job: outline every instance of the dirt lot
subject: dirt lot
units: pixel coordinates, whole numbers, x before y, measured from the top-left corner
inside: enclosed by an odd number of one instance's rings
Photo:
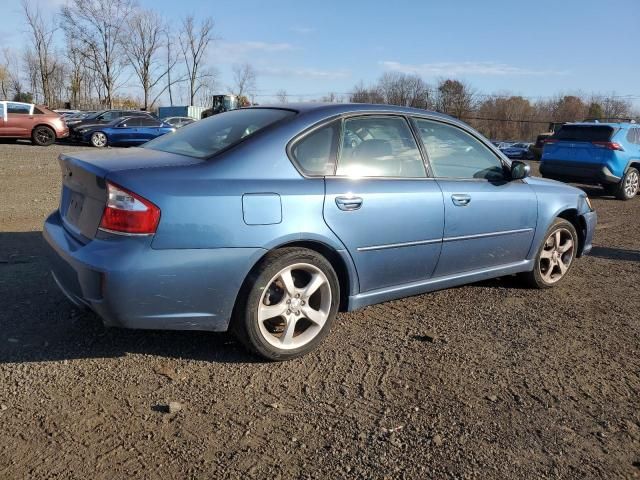
[[[593,255],[579,261],[566,283],[550,291],[523,290],[514,279],[503,279],[397,301],[340,316],[330,337],[318,351],[302,359],[280,364],[262,363],[245,353],[229,335],[189,332],[142,332],[105,329],[94,315],[77,313],[53,284],[43,252],[42,221],[57,206],[59,189],[58,153],[79,147],[38,148],[27,145],[1,144],[0,159],[0,479],[229,478],[640,478],[640,197],[625,203],[602,197],[598,188],[590,191],[600,218]],[[181,403],[180,411],[165,414],[163,407],[173,401]]]

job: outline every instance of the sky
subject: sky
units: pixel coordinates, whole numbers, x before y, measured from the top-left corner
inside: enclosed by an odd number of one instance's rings
[[[418,74],[431,84],[444,77],[466,80],[481,93],[513,93],[537,99],[561,93],[598,93],[628,96],[636,106],[640,105],[640,57],[634,37],[640,26],[640,0],[618,0],[614,3],[591,0],[446,0],[341,1],[291,0],[138,0],[142,6],[154,9],[177,27],[181,17],[192,13],[196,19],[210,16],[214,19],[216,40],[209,49],[209,63],[218,70],[221,93],[227,93],[232,82],[232,65],[244,62],[250,62],[258,72],[256,101],[269,101],[278,90],[286,90],[292,100],[317,98],[332,92],[347,94],[360,81],[371,85],[383,72],[394,71]],[[25,43],[26,31],[17,0],[0,0],[0,46],[18,49]],[[64,0],[35,0],[50,15],[55,15]]]

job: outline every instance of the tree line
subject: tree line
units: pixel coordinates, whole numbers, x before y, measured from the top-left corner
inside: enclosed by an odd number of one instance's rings
[[[125,107],[152,110],[162,98],[167,98],[172,106],[177,99],[176,89],[180,90],[180,100],[192,104],[210,105],[210,96],[220,87],[217,83],[218,72],[211,64],[208,56],[215,38],[213,18],[209,17],[199,19],[188,15],[171,23],[164,20],[155,11],[139,7],[134,0],[69,0],[61,8],[58,15],[46,16],[34,0],[22,0],[21,6],[25,22],[28,27],[28,42],[19,52],[5,46],[0,53],[0,94],[2,98],[41,103],[54,108],[68,107],[82,109]],[[242,96],[254,95],[256,87],[256,72],[249,63],[233,66],[235,85],[227,88]],[[131,86],[138,87],[142,93],[141,98],[134,98],[129,94]]]
[[[600,120],[633,118],[637,115],[630,100],[612,95],[557,95],[553,97],[534,101],[519,95],[485,95],[480,93],[467,83],[456,79],[441,79],[434,85],[430,85],[417,75],[392,72],[386,72],[373,84],[366,87],[362,81],[355,86],[349,97],[349,101],[359,103],[372,103],[389,104],[433,110],[461,119],[475,127],[488,138],[500,140],[534,140],[538,134],[547,130],[549,123],[580,121],[590,119]]]

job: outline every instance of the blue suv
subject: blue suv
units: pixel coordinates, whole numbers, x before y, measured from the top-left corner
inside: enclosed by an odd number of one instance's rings
[[[640,125],[633,123],[584,123],[567,123],[557,132],[545,141],[540,167],[540,171],[543,177],[559,180],[602,185],[607,193],[621,200],[629,200],[638,193],[640,186]]]

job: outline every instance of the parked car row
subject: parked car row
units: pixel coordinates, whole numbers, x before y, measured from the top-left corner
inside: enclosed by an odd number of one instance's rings
[[[0,138],[9,139],[30,139],[34,145],[47,146],[62,140],[84,143],[97,147],[104,147],[110,145],[138,145],[157,137],[174,131],[196,121],[189,117],[170,117],[162,120],[147,111],[115,109],[98,111],[60,110],[54,111],[40,105],[18,102],[0,101]]]

